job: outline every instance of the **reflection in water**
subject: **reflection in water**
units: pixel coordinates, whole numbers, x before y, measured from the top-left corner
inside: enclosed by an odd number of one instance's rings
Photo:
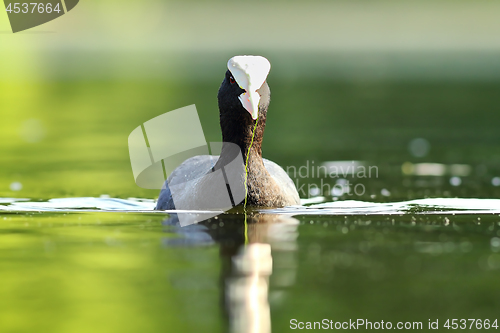
[[[292,285],[295,280],[295,256],[298,220],[290,217],[268,214],[255,214],[247,217],[247,226],[244,225],[242,215],[233,215],[225,214],[198,224],[184,227],[180,227],[177,218],[173,216],[164,222],[170,230],[183,237],[171,239],[167,238],[164,243],[168,246],[200,246],[207,245],[217,242],[220,247],[221,268],[220,281],[221,302],[228,322],[229,332],[240,333],[249,333],[253,332],[266,333],[271,332],[271,321],[269,301],[269,294],[270,278],[273,273],[273,267],[277,268],[276,277],[273,281],[275,287],[280,288]],[[279,259],[273,261],[273,255]],[[282,293],[274,296],[283,297]]]
[[[226,296],[227,308],[230,314],[230,332],[259,332],[266,333],[271,331],[270,311],[268,301],[269,277],[272,273],[272,263],[271,248],[269,244],[254,243],[246,246],[242,246],[237,254],[233,258],[233,274],[226,279]]]
[[[465,177],[470,175],[472,171],[472,166],[465,164],[454,164],[448,165],[440,163],[418,163],[404,162],[401,168],[403,175],[426,176],[442,176],[449,175],[457,177]]]

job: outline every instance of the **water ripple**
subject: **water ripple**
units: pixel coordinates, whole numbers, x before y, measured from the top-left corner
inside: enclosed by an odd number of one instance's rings
[[[500,199],[482,199],[442,198],[431,198],[407,201],[382,203],[349,200],[317,203],[321,200],[303,201],[308,206],[294,206],[276,209],[268,209],[261,211],[266,213],[290,215],[382,215],[405,214],[500,214]],[[148,199],[131,198],[127,199],[109,198],[79,197],[81,198],[57,198],[44,201],[30,201],[26,199],[0,198],[0,210],[12,212],[21,211],[113,211],[138,212],[152,212],[155,206],[155,200]],[[200,213],[197,211],[189,211],[193,213]]]

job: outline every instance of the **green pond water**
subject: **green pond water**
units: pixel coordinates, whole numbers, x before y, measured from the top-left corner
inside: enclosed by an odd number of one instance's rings
[[[207,141],[220,141],[216,93],[222,77],[199,83],[152,81],[47,81],[43,83],[0,83],[2,119],[0,126],[0,332],[289,332],[292,318],[298,322],[362,320],[376,322],[422,322],[423,330],[438,319],[440,332],[447,319],[476,319],[494,321],[500,318],[500,203],[491,199],[500,198],[500,110],[498,82],[445,82],[289,80],[269,79],[272,95],[264,144],[264,156],[285,167],[302,188],[302,198],[317,198],[316,204],[327,203],[327,207],[249,212],[247,217],[241,212],[230,212],[196,225],[180,228],[164,213],[147,212],[155,204],[128,198],[156,199],[158,191],[138,188],[133,179],[126,140],[133,129],[159,114],[196,103]],[[359,167],[374,167],[372,175],[311,173],[315,166],[341,166],[340,161],[348,161]],[[426,198],[446,198],[431,205],[415,203],[396,208],[387,204]],[[480,198],[469,204],[453,198]],[[113,198],[126,199],[115,205]],[[69,201],[47,201],[58,197]],[[358,208],[365,201],[369,209]],[[358,193],[348,192],[358,185]]]

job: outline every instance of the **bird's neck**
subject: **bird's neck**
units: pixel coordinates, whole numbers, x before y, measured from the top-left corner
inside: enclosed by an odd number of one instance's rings
[[[244,114],[237,117],[223,121],[221,118],[221,125],[223,141],[235,144],[240,148],[244,161],[256,166],[261,163],[263,168],[262,155],[262,143],[265,126],[265,115],[260,116],[256,121],[252,119],[249,114]],[[223,146],[221,157],[223,157],[227,151]]]
[[[238,146],[246,166],[245,170],[246,174],[245,178],[247,185],[247,203],[252,206],[273,207],[280,207],[285,205],[281,193],[280,189],[265,167],[262,157],[262,142],[266,119],[266,112],[261,112],[257,120],[252,120],[249,114],[232,112],[238,116],[232,116],[225,118],[221,115],[221,126],[224,142],[220,157],[217,163],[222,166],[234,160],[235,156],[235,152],[234,145],[229,145],[226,143],[232,143]]]

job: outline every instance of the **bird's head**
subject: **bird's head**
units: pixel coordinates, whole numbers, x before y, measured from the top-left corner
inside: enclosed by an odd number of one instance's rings
[[[270,99],[270,92],[266,80],[270,70],[270,64],[268,60],[261,56],[252,56],[247,55],[243,56],[236,56],[230,59],[227,64],[228,70],[220,88],[218,97],[220,108],[237,110],[243,108],[250,114],[253,120],[257,119],[259,115],[259,110],[267,109]]]

